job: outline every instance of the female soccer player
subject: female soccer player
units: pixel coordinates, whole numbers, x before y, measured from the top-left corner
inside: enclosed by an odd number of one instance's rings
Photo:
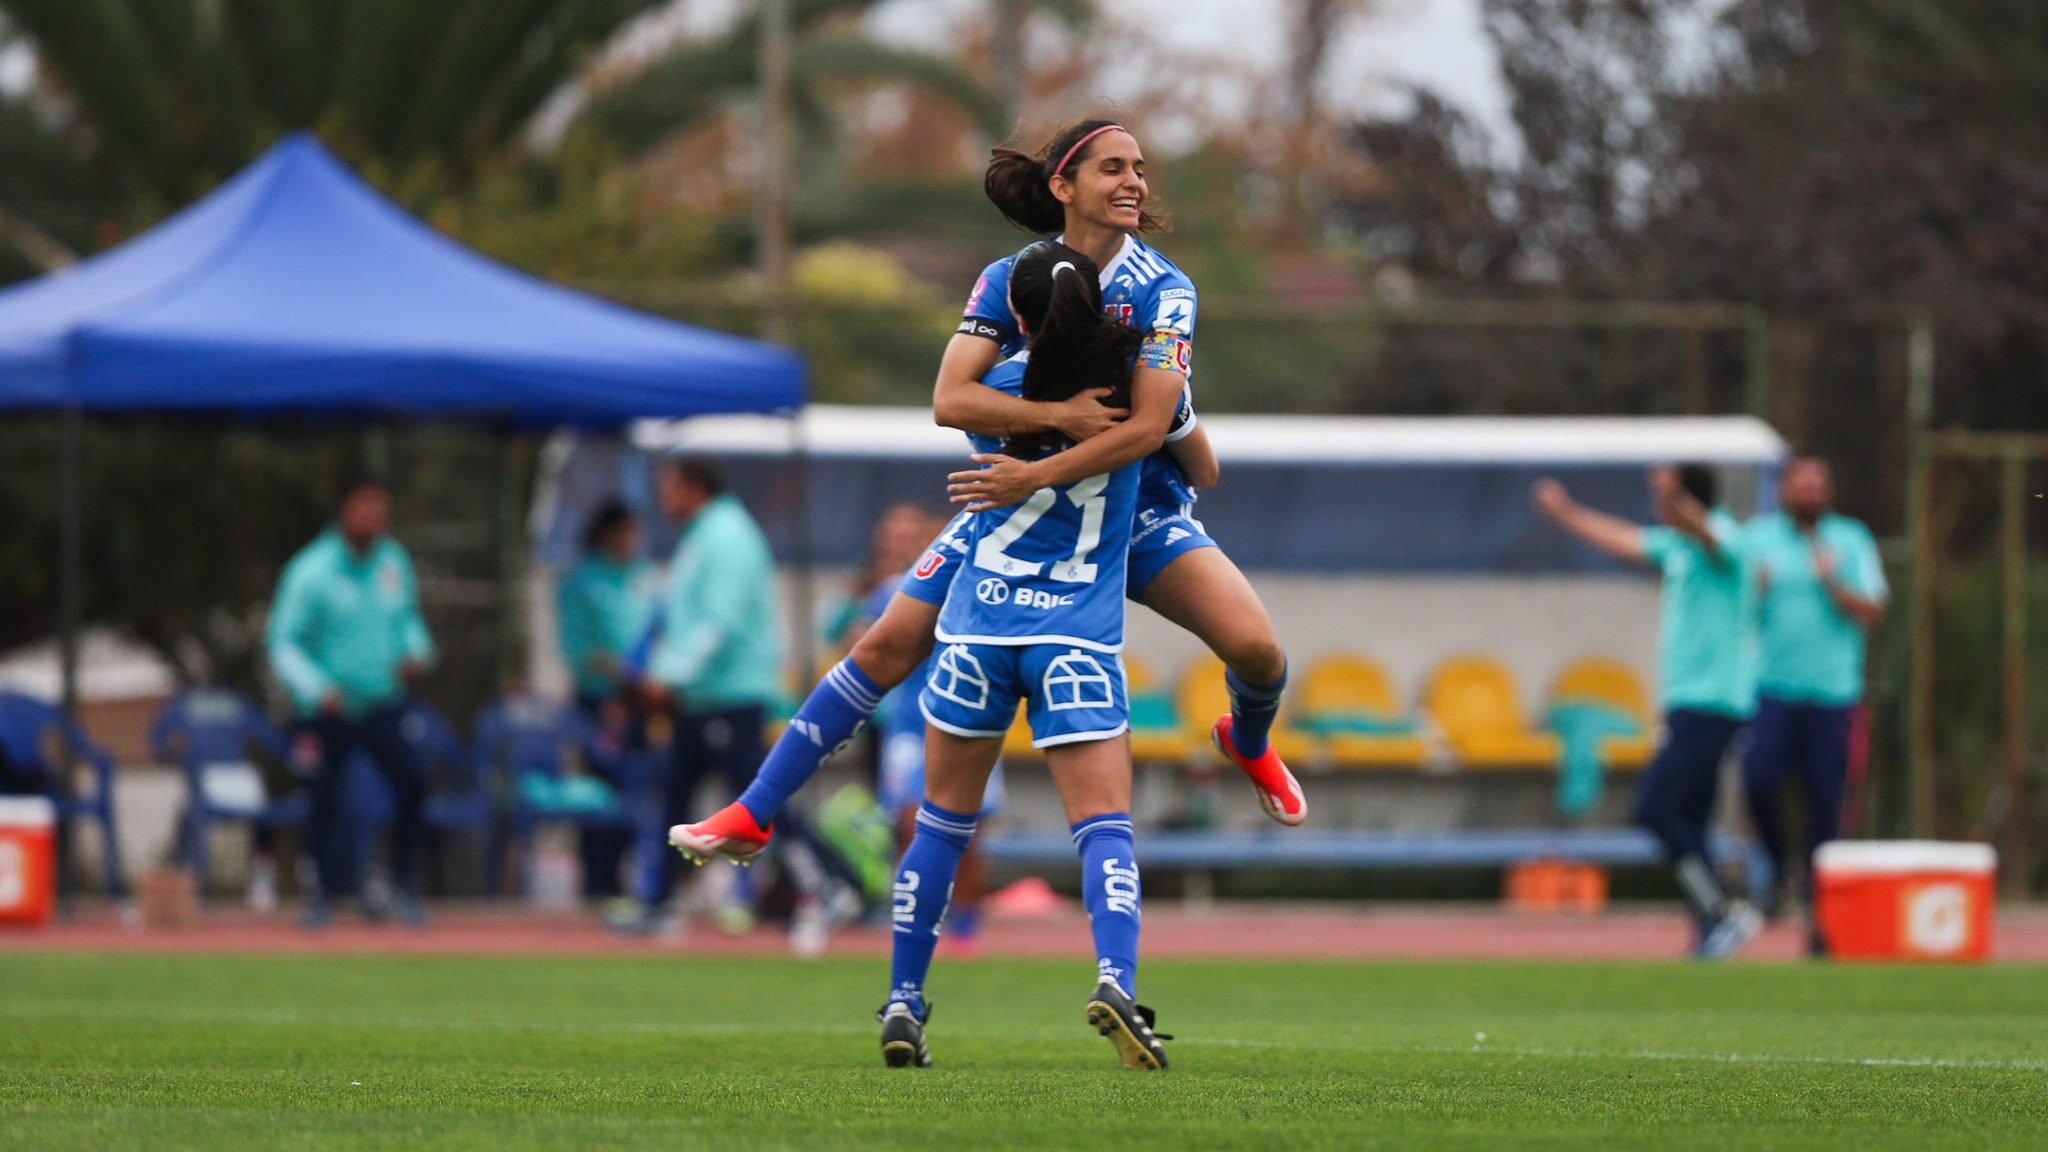
[[[1151,454],[1144,467],[1129,569],[1129,595],[1203,639],[1225,662],[1233,709],[1211,727],[1218,750],[1245,771],[1267,813],[1286,825],[1300,824],[1308,811],[1300,786],[1266,740],[1286,682],[1286,660],[1266,610],[1248,581],[1192,517],[1193,489],[1216,481],[1216,467],[1186,393],[1196,309],[1192,281],[1135,236],[1161,224],[1146,208],[1145,162],[1135,136],[1107,119],[1089,119],[1063,129],[1037,157],[998,148],[985,175],[985,190],[1004,215],[1027,230],[1061,238],[1097,264],[1106,313],[1142,334],[1136,373],[1182,384],[1185,420],[1169,453]],[[692,858],[747,859],[765,847],[780,806],[864,723],[886,691],[911,677],[933,651],[933,631],[974,518],[958,516],[922,556],[880,619],[815,689],[741,798],[705,821],[671,828],[671,842]],[[1022,344],[1005,300],[1012,257],[990,264],[977,284],[942,362],[935,391],[935,417],[941,424],[991,438],[1055,432],[1082,443],[1065,452],[1029,461],[991,461],[995,467],[955,479],[954,496],[972,512],[1025,501],[1041,488],[1069,484],[1157,451],[1095,389],[1058,403],[1038,403],[985,386],[982,376]]]
[[[1132,772],[1122,650],[1129,540],[1140,495],[1142,464],[1137,456],[1113,470],[1036,491],[1022,504],[977,514],[964,529],[965,558],[957,567],[935,630],[941,647],[919,701],[928,724],[925,799],[894,885],[892,990],[880,1015],[884,1059],[892,1068],[929,1066],[924,986],[959,863],[975,831],[986,784],[1020,701],[1057,786],[1083,863],[1083,887],[1098,956],[1098,981],[1086,1007],[1089,1023],[1112,1040],[1127,1067],[1161,1069],[1168,1063],[1150,1011],[1135,1005],[1141,895],[1129,814]],[[1013,395],[1065,398],[1081,387],[1116,387],[1130,396],[1132,436],[1154,449],[1163,444],[1182,390],[1180,378],[1162,372],[1132,374],[1132,356],[1143,336],[1103,315],[1097,269],[1088,256],[1057,241],[1040,241],[1017,256],[1006,296],[1030,335],[1030,347],[990,371],[985,384]],[[1001,445],[1015,457],[1034,461],[1059,444],[1037,433]]]

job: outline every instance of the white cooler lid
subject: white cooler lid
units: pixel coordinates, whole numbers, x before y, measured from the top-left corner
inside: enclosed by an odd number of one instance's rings
[[[55,807],[47,797],[39,796],[0,796],[0,827],[27,828],[49,828],[55,825]]]
[[[1991,845],[1979,843],[1924,841],[1828,841],[1816,853],[1816,873],[1840,875],[1867,874],[1946,873],[1989,874],[1996,871],[1997,853]]]

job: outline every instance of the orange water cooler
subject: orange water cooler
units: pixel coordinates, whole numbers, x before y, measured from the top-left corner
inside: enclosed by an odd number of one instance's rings
[[[47,925],[53,913],[55,892],[55,809],[45,797],[0,797],[0,928]]]
[[[1913,962],[1981,962],[1989,956],[1995,903],[1996,853],[1990,845],[1923,841],[1836,841],[1823,845],[1815,856],[1815,911],[1831,957],[1842,960]]]

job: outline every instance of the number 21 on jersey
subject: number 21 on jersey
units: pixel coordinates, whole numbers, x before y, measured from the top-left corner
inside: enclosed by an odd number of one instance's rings
[[[977,542],[973,562],[977,568],[1016,578],[1041,576],[1064,583],[1094,584],[1099,570],[1088,558],[1100,543],[1110,475],[1106,473],[1082,479],[1063,490],[1048,488],[1040,489],[1016,509],[1006,521]],[[1063,498],[1080,510],[1080,522],[1073,551],[1066,559],[1048,562],[1024,560],[1009,553]],[[1065,526],[1067,517],[1058,517],[1055,526]]]

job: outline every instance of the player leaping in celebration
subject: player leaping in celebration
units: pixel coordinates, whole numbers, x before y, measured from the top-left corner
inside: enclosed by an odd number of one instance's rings
[[[1225,662],[1233,709],[1211,728],[1219,750],[1246,773],[1267,812],[1283,824],[1300,824],[1308,812],[1302,789],[1267,740],[1285,686],[1287,662],[1268,614],[1249,582],[1191,515],[1195,488],[1214,484],[1217,470],[1187,393],[1197,299],[1191,280],[1136,236],[1160,226],[1146,204],[1145,162],[1135,136],[1108,120],[1090,118],[1064,129],[1036,156],[998,148],[985,175],[986,192],[1006,217],[1029,231],[1062,239],[1097,265],[1106,314],[1129,325],[1143,337],[1136,377],[1182,386],[1184,422],[1174,443],[1144,460],[1127,593],[1202,639]],[[932,652],[940,606],[965,553],[972,515],[957,518],[923,556],[876,623],[810,695],[741,798],[705,821],[673,827],[671,841],[692,857],[746,859],[765,847],[778,810],[866,720],[883,694],[911,677]],[[1021,503],[1041,489],[1111,470],[1145,438],[1093,389],[1064,402],[1035,402],[983,385],[983,376],[1023,344],[1005,299],[1014,256],[989,265],[976,285],[960,326],[945,352],[935,390],[935,417],[941,424],[991,438],[1057,433],[1081,445],[1045,459],[1005,462],[961,482],[954,495],[975,508]]]
[[[957,566],[935,630],[941,647],[919,701],[929,727],[925,798],[894,885],[892,984],[881,1018],[884,1060],[893,1067],[927,1066],[925,982],[959,862],[974,835],[986,785],[1020,701],[1025,705],[1035,747],[1043,749],[1082,860],[1082,884],[1098,959],[1097,984],[1087,1004],[1088,1023],[1113,1041],[1126,1067],[1163,1070],[1168,1063],[1150,1011],[1135,1005],[1141,896],[1129,811],[1132,785],[1126,682],[1122,664],[1127,566],[1145,454],[1162,444],[1182,392],[1179,378],[1159,372],[1132,374],[1132,356],[1144,336],[1103,316],[1097,268],[1086,255],[1057,241],[1039,241],[1017,256],[1007,286],[1007,300],[1031,335],[1028,348],[992,369],[984,383],[1007,394],[1062,399],[1085,387],[1112,387],[1129,399],[1132,425],[1150,444],[1113,469],[1036,491],[1022,504],[973,516],[963,532],[966,559]],[[1057,436],[1037,432],[1000,445],[977,438],[977,449],[1029,461],[1059,447]]]

